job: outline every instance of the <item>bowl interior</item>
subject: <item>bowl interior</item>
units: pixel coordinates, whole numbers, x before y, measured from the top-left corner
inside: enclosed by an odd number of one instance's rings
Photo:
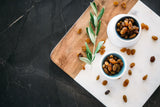
[[[103,58],[102,62],[101,67],[105,75],[112,78],[118,77],[124,72],[125,68],[125,62],[122,56],[116,53],[111,53],[107,55]],[[113,75],[109,75],[105,73],[102,67],[103,64],[105,60],[108,56],[111,56],[109,55],[113,55],[121,59],[123,63],[123,66],[119,72],[119,73]]]
[[[129,39],[131,38],[126,39],[121,37],[119,33],[118,33],[116,29],[117,29],[117,23],[120,21],[124,21],[126,17],[127,18],[132,18],[134,21],[134,26],[135,24],[138,28],[139,26],[139,33],[140,31],[140,26],[138,22],[134,17],[129,16],[125,16],[121,18],[116,22],[115,29],[115,30],[118,36],[119,37],[124,40],[131,40],[136,38],[138,34],[133,38]]]

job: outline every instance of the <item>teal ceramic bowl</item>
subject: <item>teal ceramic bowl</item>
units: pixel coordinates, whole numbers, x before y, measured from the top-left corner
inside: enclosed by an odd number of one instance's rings
[[[126,60],[125,59],[120,53],[113,51],[114,52],[110,52],[104,55],[101,60],[101,71],[104,76],[110,79],[117,79],[123,76],[126,70],[127,66]],[[109,75],[105,73],[102,67],[103,64],[105,60],[108,56],[111,56],[109,55],[113,55],[121,59],[123,63],[123,66],[119,72],[119,73],[113,75]]]

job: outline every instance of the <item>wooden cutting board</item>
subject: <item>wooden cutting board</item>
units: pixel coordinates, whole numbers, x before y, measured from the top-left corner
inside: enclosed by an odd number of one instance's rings
[[[124,1],[128,4],[126,9],[122,9],[120,5],[118,7],[113,7],[113,0],[94,0],[98,4],[99,10],[103,7],[106,9],[102,18],[102,25],[99,33],[98,40],[106,40],[104,45],[106,48],[106,53],[111,51],[115,51],[120,52],[120,48],[114,46],[107,38],[106,29],[107,31],[107,25],[111,18],[118,14],[127,13],[133,15],[139,19],[140,23],[145,23],[150,26],[148,31],[142,30],[139,41],[133,46],[129,48],[133,49],[137,49],[135,55],[129,56],[125,53],[121,53],[125,58],[128,65],[135,61],[135,67],[131,69],[133,75],[129,76],[127,71],[131,68],[128,66],[126,71],[124,75],[120,79],[114,80],[107,79],[100,71],[100,59],[104,56],[97,53],[95,59],[91,65],[85,64],[85,70],[82,70],[82,66],[83,62],[78,59],[77,53],[83,52],[81,48],[84,44],[85,41],[88,37],[86,33],[85,29],[88,25],[89,21],[89,14],[91,10],[91,6],[87,9],[73,26],[52,51],[51,56],[52,61],[56,64],[65,72],[84,88],[100,101],[106,106],[111,107],[140,107],[144,105],[144,104],[158,87],[160,84],[160,77],[159,79],[160,71],[160,66],[159,68],[160,63],[160,32],[159,27],[160,21],[160,17],[156,14],[144,4],[141,1],[133,0],[119,0],[119,5]],[[123,82],[125,79],[129,79],[129,84],[127,87],[123,87]],[[150,57],[155,56],[157,60],[153,63],[150,62]],[[152,41],[152,35],[155,35],[159,37],[157,41]],[[123,95],[126,95],[128,99],[127,103],[124,103],[123,98],[122,100]],[[146,81],[142,81],[142,77],[148,73],[148,77]],[[108,84],[105,86],[101,85],[104,80],[108,80]],[[82,34],[77,34],[78,28],[82,28]],[[104,94],[106,90],[112,91],[107,95]],[[97,75],[100,75],[100,79],[97,81],[96,79]]]
[[[83,62],[78,59],[77,54],[81,52],[82,54],[82,49],[81,47],[85,45],[85,41],[88,37],[85,30],[88,25],[89,25],[90,13],[92,10],[90,6],[89,6],[79,19],[77,21],[68,32],[61,40],[53,50],[50,56],[52,61],[58,66],[71,77],[74,79],[80,71],[82,68],[82,66],[80,65],[84,64]],[[130,10],[136,3],[139,0],[118,0],[119,2],[119,6],[115,7],[113,4],[113,1],[115,0],[95,0],[95,2],[98,6],[98,10],[99,12],[102,8],[103,6],[105,9],[104,14],[102,18],[102,22],[101,27],[97,41],[104,40],[108,39],[107,38],[107,36],[106,32],[107,26],[111,18],[112,18],[118,14],[127,14]],[[120,4],[123,2],[126,2],[127,8],[125,9],[121,8]],[[80,28],[82,29],[82,33],[81,34],[77,34],[77,32]],[[92,47],[91,44],[90,46]]]

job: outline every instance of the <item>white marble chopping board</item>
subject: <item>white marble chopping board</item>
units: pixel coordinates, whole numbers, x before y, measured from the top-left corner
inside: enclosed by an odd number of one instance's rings
[[[150,27],[148,31],[144,30],[142,30],[141,37],[137,44],[134,46],[129,48],[131,48],[136,49],[136,53],[133,57],[132,55],[128,56],[126,53],[122,53],[126,59],[128,66],[127,70],[121,79],[117,80],[110,80],[104,77],[102,73],[101,74],[100,69],[98,65],[102,56],[103,55],[97,54],[97,55],[92,65],[87,65],[85,66],[86,70],[81,70],[79,74],[76,76],[75,81],[76,81],[106,106],[111,107],[140,107],[144,105],[144,104],[158,87],[160,84],[160,31],[160,27],[159,29],[160,21],[160,17],[151,10],[144,4],[140,1],[138,1],[134,7],[130,10],[129,14],[135,15],[135,16],[139,18],[140,22],[146,24]],[[119,52],[120,52],[120,48],[116,47],[107,39],[106,43],[104,44],[106,47],[106,53],[113,50]],[[132,69],[132,75],[130,76],[128,75],[129,65],[131,62],[135,62],[136,66]],[[130,83],[127,87],[123,87],[123,82],[125,79],[129,79]],[[150,58],[150,57],[155,55],[156,59],[154,63],[150,63]],[[128,99],[128,103],[124,103],[124,102],[122,98],[124,94],[126,95]],[[151,37],[153,37],[151,36],[155,35],[159,37],[159,40],[155,41],[153,41]],[[148,77],[146,81],[143,81],[142,78],[145,74],[148,74]],[[101,85],[103,80],[107,80],[108,84],[105,86]],[[106,90],[110,89],[110,94],[106,95],[104,94]],[[100,75],[100,79],[97,81],[96,79],[97,75]]]

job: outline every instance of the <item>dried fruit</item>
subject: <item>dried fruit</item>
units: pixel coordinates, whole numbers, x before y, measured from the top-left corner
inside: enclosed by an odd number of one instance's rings
[[[82,64],[82,69],[85,70],[85,64]]]
[[[158,37],[156,36],[152,36],[152,39],[156,41],[157,39],[158,41]]]
[[[126,7],[126,2],[123,2],[121,5],[121,7],[125,9]]]
[[[141,79],[146,80],[148,76],[148,75],[147,74]]]
[[[150,61],[151,62],[153,63],[155,60],[155,56],[151,56]]]
[[[80,29],[82,28],[78,29],[77,33],[80,34],[82,33],[82,29]]]
[[[124,52],[128,49],[124,48],[123,48],[119,51]]]
[[[113,2],[114,6],[118,6],[119,2],[117,1],[115,1]]]
[[[101,49],[105,49],[105,46],[102,46]]]
[[[129,82],[129,80],[127,79],[123,82],[123,86],[126,87],[128,86]]]
[[[136,65],[135,64],[134,62],[130,64],[130,68],[132,68]]]
[[[128,75],[132,75],[132,71],[130,70],[128,70]]]
[[[141,28],[144,29],[149,30],[149,26],[143,23],[141,23]]]
[[[91,41],[88,37],[85,41],[89,44],[91,43]]]
[[[123,99],[126,104],[127,101],[127,96],[125,95],[123,95]]]
[[[97,80],[99,80],[100,76],[99,74],[96,79]]]
[[[136,51],[135,49],[132,49],[131,52],[132,55],[134,55]]]
[[[127,54],[130,55],[131,54],[131,50],[129,49],[127,49]]]
[[[110,63],[114,64],[118,63],[117,62],[115,59],[111,58],[109,60]]]
[[[80,53],[76,55],[79,57],[83,57],[83,55],[84,54]]]
[[[82,46],[82,51],[86,52],[86,46]]]
[[[105,52],[105,50],[103,49],[101,50],[100,48],[100,53],[102,56]]]
[[[108,81],[106,80],[105,79],[102,83],[104,86],[107,85]]]
[[[110,90],[107,90],[105,93],[105,95],[108,95],[110,92]]]

